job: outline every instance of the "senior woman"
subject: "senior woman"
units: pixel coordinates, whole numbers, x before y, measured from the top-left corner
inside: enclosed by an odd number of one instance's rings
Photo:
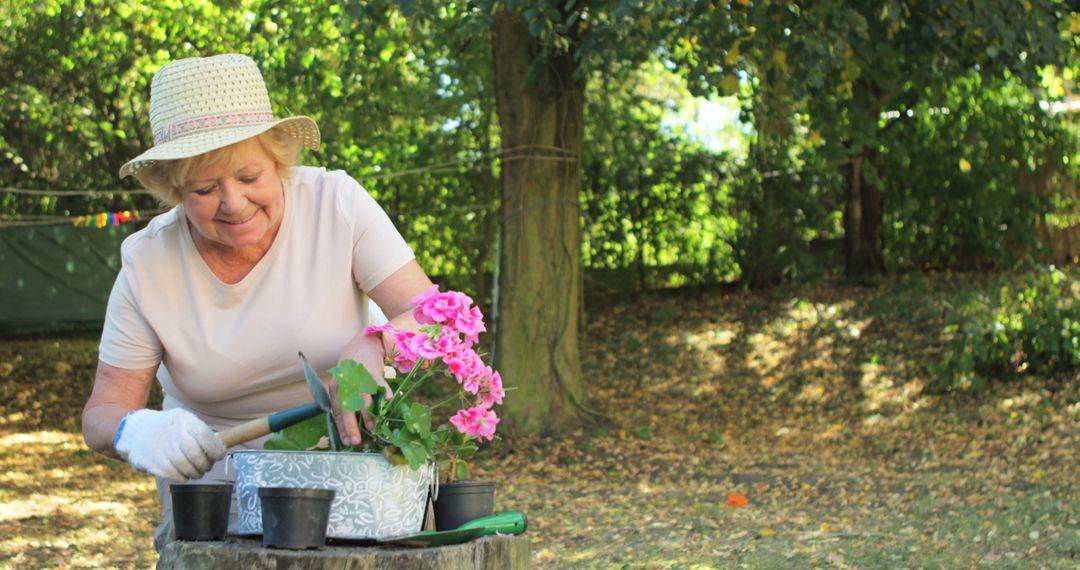
[[[123,241],[122,264],[108,303],[93,391],[83,411],[83,435],[89,447],[106,455],[123,458],[137,469],[156,477],[164,516],[154,538],[158,550],[173,536],[167,481],[223,481],[225,446],[214,432],[312,400],[296,352],[303,351],[317,370],[326,370],[345,357],[361,363],[382,383],[384,339],[361,334],[369,319],[369,297],[398,327],[417,328],[407,302],[432,284],[385,213],[354,179],[342,172],[295,165],[302,146],[317,150],[321,139],[316,125],[309,117],[274,118],[261,72],[249,57],[231,54],[181,60],[164,65],[151,82],[150,116],[154,146],[121,168],[120,177],[132,175],[172,208]],[[345,444],[358,444],[361,437],[354,414],[333,414]],[[155,375],[164,392],[163,410],[145,409]],[[261,439],[244,445],[261,448]]]

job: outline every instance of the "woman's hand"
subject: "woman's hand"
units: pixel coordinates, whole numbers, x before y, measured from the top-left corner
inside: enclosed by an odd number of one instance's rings
[[[351,341],[341,356],[341,360],[352,359],[365,368],[379,385],[384,388],[386,401],[393,397],[393,391],[383,377],[383,362],[385,353],[382,341],[378,335],[366,336],[362,332]],[[335,379],[331,378],[328,383],[329,393],[333,410],[333,417],[344,445],[355,446],[361,443],[362,439],[355,413],[340,410],[339,397],[339,388]],[[361,413],[366,429],[372,432],[375,428],[375,422],[368,412],[372,402],[370,394],[360,394],[365,406]]]
[[[368,293],[369,298],[380,307],[385,315],[391,316],[390,323],[397,330],[419,331],[419,326],[412,314],[410,301],[433,284],[414,260],[405,264]],[[394,350],[393,338],[389,335],[384,339],[382,334],[368,336],[361,331],[348,345],[342,355],[342,359],[351,359],[364,366],[378,384],[384,387],[386,400],[391,400],[393,393],[383,376],[384,360],[388,350]],[[335,408],[334,417],[343,441],[348,445],[359,445],[361,438],[355,414],[338,411],[337,384],[331,379],[330,390],[332,402]],[[366,428],[371,431],[375,428],[374,421],[365,409],[361,413]],[[370,395],[362,395],[366,408],[370,407],[371,399]]]
[[[139,471],[167,480],[178,482],[200,477],[225,455],[226,447],[217,435],[200,419],[190,412],[179,408],[163,411],[144,409],[157,366],[140,369],[121,369],[99,361],[93,391],[84,409],[82,428],[87,445],[99,453],[124,459]]]
[[[187,410],[177,408],[164,411],[141,409],[133,412],[126,416],[116,437],[115,451],[138,471],[177,483],[201,477],[211,469],[215,463],[223,458],[227,448],[220,439],[203,421]]]

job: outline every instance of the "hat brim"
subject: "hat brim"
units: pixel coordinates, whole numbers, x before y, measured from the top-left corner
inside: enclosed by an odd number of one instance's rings
[[[297,116],[266,123],[250,125],[218,128],[197,132],[154,146],[122,166],[119,172],[120,178],[124,178],[144,167],[160,161],[184,159],[193,157],[237,143],[275,128],[280,128],[295,138],[304,146],[317,151],[321,142],[321,136],[317,125],[311,117]]]

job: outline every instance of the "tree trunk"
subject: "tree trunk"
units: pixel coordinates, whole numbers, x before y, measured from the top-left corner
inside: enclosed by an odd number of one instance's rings
[[[880,155],[876,149],[865,149],[853,156],[843,168],[843,172],[847,188],[847,199],[844,214],[845,240],[845,263],[846,275],[850,278],[862,278],[886,273],[881,241],[882,205],[882,197],[878,184],[867,181],[864,176],[864,169],[868,164],[877,169]]]
[[[479,198],[477,203],[489,206],[484,208],[480,213],[480,231],[481,237],[476,254],[473,260],[474,282],[474,289],[478,303],[485,303],[490,293],[489,276],[486,269],[490,253],[490,244],[495,240],[495,229],[496,215],[492,208],[496,203],[497,182],[493,172],[494,157],[489,154],[493,128],[491,116],[494,113],[484,112],[480,128],[480,146],[486,154],[482,157],[482,167],[478,175],[477,185],[479,192]]]
[[[502,157],[501,166],[502,194],[498,289],[495,301],[495,365],[512,391],[507,394],[504,414],[510,433],[542,433],[574,423],[584,404],[578,348],[582,293],[581,227],[579,205],[580,169],[582,152],[584,85],[573,77],[575,66],[573,51],[546,56],[538,73],[529,73],[541,50],[521,18],[502,9],[495,14],[493,28],[494,83],[501,130]]]
[[[843,209],[843,246],[845,250],[845,270],[850,279],[859,279],[885,273],[885,256],[881,249],[881,190],[878,186],[878,176],[866,176],[866,168],[872,168],[875,174],[880,172],[880,153],[876,146],[864,147],[849,153],[848,163],[840,167],[848,188],[848,200]],[[875,86],[860,82],[855,84],[854,104],[850,114],[853,119],[862,119],[865,123],[852,125],[852,131],[865,133],[868,140],[876,140],[878,118],[881,113],[881,102],[889,99],[879,92]]]

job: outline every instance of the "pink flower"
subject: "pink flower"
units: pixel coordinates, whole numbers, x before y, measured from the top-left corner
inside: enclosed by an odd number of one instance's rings
[[[500,374],[496,371],[494,371],[489,382],[481,388],[478,401],[483,407],[489,409],[497,404],[501,405],[505,396],[505,392],[503,388]]]
[[[494,412],[481,406],[459,410],[455,416],[451,418],[451,422],[459,432],[469,435],[474,435],[481,439],[485,439],[492,440],[495,432],[496,427],[500,420]]]
[[[472,307],[471,309],[460,311],[456,316],[453,322],[456,331],[464,335],[467,341],[471,344],[478,342],[479,333],[486,331],[482,314],[478,307]]]
[[[476,435],[481,439],[492,440],[498,424],[500,420],[494,411],[488,410],[481,407],[472,408],[477,411],[478,418],[476,424]]]
[[[468,422],[468,410],[464,409],[460,410],[449,420],[460,433],[469,434],[470,426]]]
[[[398,372],[407,373],[412,371],[416,364],[415,360],[412,360],[399,355],[394,358],[393,366]]]
[[[411,300],[409,304],[416,306],[420,306],[430,298],[438,294],[439,286],[434,284],[427,289],[427,290]]]
[[[477,394],[480,388],[481,378],[474,376],[466,375],[461,380],[463,389],[472,394]]]
[[[453,357],[459,352],[462,346],[460,341],[455,335],[443,333],[438,339],[433,342],[433,346],[439,357]]]
[[[417,334],[412,340],[413,347],[416,353],[421,357],[427,359],[432,359],[441,356],[428,335],[421,334]]]
[[[492,440],[500,419],[491,408],[502,403],[506,395],[500,374],[487,365],[473,347],[479,337],[486,329],[481,311],[466,294],[454,291],[439,292],[438,287],[434,285],[412,300],[414,318],[422,325],[421,332],[396,330],[390,325],[365,327],[365,335],[392,333],[396,350],[386,356],[394,368],[401,373],[419,373],[416,380],[421,383],[430,376],[454,378],[459,385],[460,394],[469,393],[476,396],[475,405],[458,411],[449,421],[459,432],[484,440]],[[432,366],[427,366],[421,371],[415,369],[424,360],[431,361]]]
[[[436,295],[427,299],[420,307],[423,315],[435,323],[440,324],[453,321],[462,308],[462,298],[464,295],[453,292],[448,292]]]
[[[466,373],[467,369],[465,361],[458,357],[452,356],[444,357],[443,361],[460,384],[463,375]]]
[[[425,291],[410,301],[410,304],[414,306],[413,315],[416,321],[421,325],[438,324],[425,314],[423,310],[424,305],[438,294],[438,285],[433,285]]]
[[[364,331],[365,336],[372,336],[376,334],[388,332],[392,333],[394,330],[393,326],[388,324],[383,325],[374,325],[366,327]]]
[[[421,335],[410,331],[399,331],[394,333],[395,344],[399,356],[405,359],[414,361],[421,358],[416,349],[416,337]]]

